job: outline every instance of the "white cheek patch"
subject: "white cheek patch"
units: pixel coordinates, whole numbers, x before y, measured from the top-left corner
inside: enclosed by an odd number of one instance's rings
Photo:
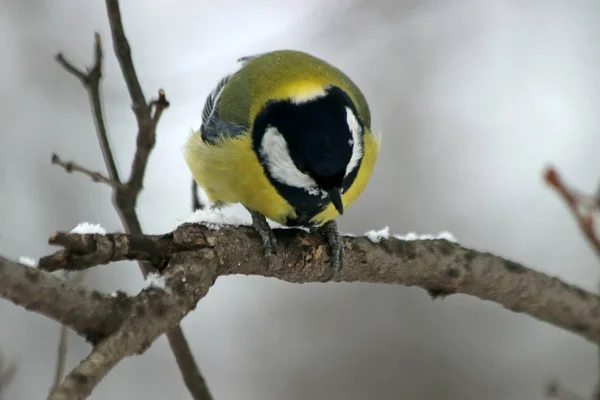
[[[309,176],[301,172],[295,165],[290,156],[287,143],[282,135],[275,127],[269,126],[266,130],[261,143],[260,152],[265,161],[266,166],[272,178],[286,185],[299,188],[306,190],[309,194],[316,195],[322,194],[315,181]]]
[[[348,143],[352,148],[352,152],[351,157],[346,169],[346,176],[352,172],[356,168],[357,168],[363,155],[363,151],[362,130],[358,121],[352,110],[348,107],[346,107],[346,119],[347,123],[352,135],[352,139]]]

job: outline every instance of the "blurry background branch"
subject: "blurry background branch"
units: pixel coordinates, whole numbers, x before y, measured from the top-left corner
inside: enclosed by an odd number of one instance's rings
[[[113,189],[113,204],[119,215],[126,232],[141,235],[142,229],[136,210],[136,204],[143,185],[143,181],[150,154],[156,142],[156,129],[162,113],[169,105],[163,90],[159,90],[157,99],[147,102],[140,84],[133,64],[130,45],[125,35],[118,0],[106,0],[107,12],[113,40],[113,47],[132,102],[132,108],[136,118],[138,130],[135,153],[133,159],[129,180],[125,182],[121,181],[110,144],[104,116],[100,92],[100,83],[102,76],[103,48],[100,33],[95,35],[93,64],[84,72],[74,66],[60,53],[56,55],[56,60],[70,73],[79,79],[88,93],[99,142],[108,174],[108,179],[98,173],[91,172],[86,168],[72,162],[64,162],[57,155],[53,155],[52,162],[63,167],[67,172],[76,171],[89,175],[93,180],[110,184]],[[212,398],[205,381],[195,361],[181,327],[174,326],[167,336],[186,385],[195,400],[207,400]],[[139,262],[144,278],[154,267],[149,261]]]
[[[545,181],[558,193],[573,215],[579,225],[581,232],[591,245],[595,253],[600,257],[600,240],[596,231],[595,218],[600,210],[600,186],[593,194],[584,194],[570,187],[563,179],[555,168],[550,167],[545,170]],[[579,395],[564,387],[560,382],[555,380],[548,385],[547,392],[547,397],[563,400],[583,400],[586,398]],[[596,383],[591,400],[600,400],[600,377]],[[599,349],[597,362],[600,370],[600,349]]]
[[[200,199],[198,190],[199,190],[197,183],[193,178],[192,180],[191,188],[192,200],[192,211],[196,211],[205,208]]]
[[[96,311],[98,318],[94,324],[95,346],[90,355],[66,377],[53,393],[52,399],[85,398],[107,373],[125,357],[144,352],[158,336],[176,326],[206,293],[219,276],[238,274],[273,277],[295,283],[320,282],[332,278],[326,244],[321,236],[292,229],[276,230],[280,251],[267,264],[260,250],[260,242],[251,227],[222,226],[217,231],[202,225],[186,223],[166,235],[98,234],[55,233],[50,239],[51,244],[63,246],[62,250],[39,260],[39,270],[5,261],[0,266],[0,296],[52,318],[62,315],[55,308],[60,304],[77,309],[84,322],[69,324],[89,331],[89,316],[94,310],[84,310],[86,303],[93,307],[94,302],[107,302],[106,297],[99,293],[94,294],[73,288],[72,282],[62,282],[64,290],[45,300],[18,293],[21,289],[33,293],[40,291],[39,285],[53,279],[46,271],[66,270],[75,271],[115,261],[134,259],[154,262],[164,276],[164,284],[154,277],[148,280],[148,287],[138,295],[130,298],[122,294],[110,299],[111,307],[103,307],[105,314]],[[397,284],[424,288],[434,297],[462,293],[493,301],[513,311],[524,313],[572,332],[600,344],[600,297],[555,278],[492,254],[469,249],[442,239],[408,241],[382,236],[369,239],[362,237],[345,237],[347,251],[343,269],[339,274],[339,281]],[[81,299],[71,297],[80,292]]]
[[[5,400],[4,393],[8,387],[11,383],[14,377],[17,370],[16,365],[7,361],[3,353],[0,352],[0,400]]]
[[[66,365],[66,360],[68,348],[68,327],[64,324],[60,326],[59,339],[57,350],[57,354],[54,380],[51,388],[51,392],[59,385],[63,378]],[[63,275],[63,279],[68,280],[74,285],[78,285],[82,282],[85,275],[85,272],[69,271],[65,271]]]
[[[546,182],[552,186],[563,199],[577,221],[584,236],[592,246],[596,254],[600,257],[600,240],[596,231],[595,218],[600,209],[600,189],[594,193],[590,194],[584,194],[570,187],[562,178],[556,169],[552,168],[547,168],[545,175]]]

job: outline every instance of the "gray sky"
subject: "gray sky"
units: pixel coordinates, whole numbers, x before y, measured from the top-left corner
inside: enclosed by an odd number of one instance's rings
[[[238,57],[276,48],[294,48],[312,52],[344,69],[363,89],[372,107],[375,130],[383,133],[383,147],[374,177],[363,197],[339,220],[343,231],[358,234],[388,225],[394,233],[452,231],[463,245],[494,252],[594,291],[599,275],[598,262],[558,197],[542,184],[542,168],[552,162],[578,187],[593,190],[599,180],[600,116],[596,109],[600,99],[600,3],[593,1],[565,2],[554,0],[475,2],[461,0],[412,2],[378,1],[295,2],[230,0],[217,2],[178,1],[123,2],[123,17],[142,85],[150,97],[162,86],[172,104],[159,125],[158,141],[150,163],[138,210],[145,231],[155,233],[168,231],[190,214],[189,173],[180,152],[189,130],[197,128],[205,95]],[[433,302],[421,289],[363,284],[288,284],[271,279],[232,277],[221,278],[182,325],[216,399],[450,399],[542,399],[544,383],[553,376],[585,395],[591,390],[597,376],[595,347],[570,333],[464,295]],[[45,244],[52,231],[70,229],[83,220],[101,224],[109,231],[122,230],[110,203],[110,190],[81,176],[69,176],[49,164],[51,151],[97,170],[104,170],[84,89],[51,59],[58,50],[80,66],[91,59],[93,31],[103,32],[107,46],[103,91],[111,138],[122,175],[127,174],[135,141],[135,122],[122,79],[110,45],[103,1],[0,1],[0,93],[0,117],[5,131],[0,137],[0,253],[8,257],[41,256],[53,250]],[[21,368],[6,396],[8,400],[45,398],[52,376],[59,326],[2,300],[0,313],[9,324],[0,325],[0,349]],[[164,337],[143,356],[126,359],[100,384],[91,399],[124,398],[189,398]],[[119,288],[136,294],[143,282],[135,265],[117,264],[92,270],[86,283],[108,292]],[[74,366],[90,349],[74,334],[70,336],[69,367]]]

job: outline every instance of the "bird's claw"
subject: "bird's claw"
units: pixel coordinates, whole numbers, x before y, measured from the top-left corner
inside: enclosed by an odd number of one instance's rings
[[[344,247],[342,238],[338,231],[337,224],[334,220],[330,220],[320,227],[318,229],[319,232],[324,235],[328,243],[330,249],[331,263],[333,274],[333,279],[335,280],[341,268],[344,254]]]
[[[265,217],[261,214],[251,210],[247,210],[250,212],[252,219],[252,226],[260,236],[262,241],[263,247],[264,256],[269,257],[276,254],[276,241],[274,233],[270,227]]]

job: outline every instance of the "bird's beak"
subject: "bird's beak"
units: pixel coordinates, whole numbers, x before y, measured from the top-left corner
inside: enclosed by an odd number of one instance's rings
[[[333,188],[328,191],[329,198],[340,215],[342,215],[344,210],[342,200],[341,193],[341,189],[339,188]]]

